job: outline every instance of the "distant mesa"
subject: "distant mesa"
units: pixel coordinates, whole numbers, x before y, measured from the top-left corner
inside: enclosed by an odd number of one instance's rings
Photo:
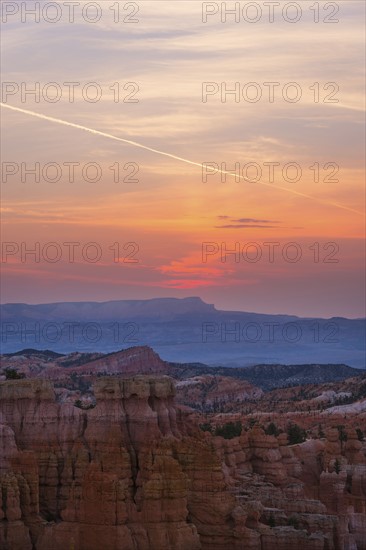
[[[241,311],[223,311],[197,297],[181,298],[158,298],[147,300],[125,300],[102,302],[65,302],[33,305],[23,304],[5,304],[0,306],[2,353],[18,352],[22,348],[50,349],[60,354],[69,354],[76,350],[81,353],[113,353],[127,346],[150,346],[167,362],[199,362],[214,366],[251,366],[261,364],[344,364],[359,368],[364,368],[365,346],[365,319],[347,319],[338,317],[333,319],[305,318],[283,314],[275,315]]]

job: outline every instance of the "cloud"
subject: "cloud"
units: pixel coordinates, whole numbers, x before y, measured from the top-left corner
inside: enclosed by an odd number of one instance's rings
[[[267,224],[268,223],[280,223],[279,221],[273,220],[266,220],[251,218],[241,218],[239,219],[234,219],[230,220],[233,222],[242,223],[255,223],[253,224],[263,223]]]
[[[216,216],[221,220],[228,219],[233,223],[225,225],[215,226],[215,229],[229,229],[244,228],[248,228],[273,229],[280,227],[276,225],[268,225],[271,224],[277,224],[281,222],[275,220],[271,220],[251,218],[244,218],[234,219],[229,216]]]
[[[270,228],[272,229],[276,229],[279,227],[277,226],[267,225],[247,224],[228,224],[230,225],[215,226],[215,228],[223,229],[227,229],[246,228],[259,228],[266,229]]]

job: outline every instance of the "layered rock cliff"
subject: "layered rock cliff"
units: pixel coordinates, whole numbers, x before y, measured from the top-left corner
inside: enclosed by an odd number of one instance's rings
[[[12,550],[44,550],[72,548],[83,550],[118,549],[178,549],[219,548],[224,544],[232,548],[241,548],[240,536],[244,529],[243,511],[237,506],[236,499],[227,491],[220,460],[203,437],[192,437],[180,414],[173,405],[174,387],[171,378],[138,376],[130,379],[106,378],[97,380],[94,389],[98,405],[93,409],[84,411],[69,404],[57,404],[52,386],[48,381],[34,380],[7,381],[0,385],[2,450],[0,467],[2,494],[0,548]]]
[[[256,400],[263,396],[263,391],[244,380],[236,380],[232,378],[221,376],[205,375],[191,378],[176,383],[177,395],[178,402],[198,410],[207,412],[218,411],[222,412],[233,410],[233,408],[238,407],[249,400]]]
[[[0,501],[0,548],[6,550],[217,550],[221,549],[248,550],[366,550],[366,474],[364,445],[358,441],[353,430],[349,430],[346,443],[340,442],[335,431],[329,430],[324,440],[310,440],[300,445],[288,446],[285,434],[268,437],[259,426],[229,441],[201,431],[194,421],[194,414],[185,412],[175,405],[175,389],[173,380],[166,376],[113,377],[99,378],[94,383],[95,407],[87,410],[59,402],[51,382],[37,379],[0,382],[0,478],[2,497]]]

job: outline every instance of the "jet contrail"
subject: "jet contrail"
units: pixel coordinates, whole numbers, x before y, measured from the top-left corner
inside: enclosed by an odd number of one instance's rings
[[[108,133],[102,132],[98,130],[74,123],[45,115],[39,113],[16,107],[0,102],[1,107],[51,122],[67,126],[117,141],[155,153],[164,156],[192,165],[200,167],[202,169],[204,165],[201,163],[196,162],[159,150],[150,147],[137,142],[118,137]],[[319,198],[291,189],[280,186],[273,185],[259,180],[257,183],[272,188],[284,191],[294,195],[313,200],[327,205],[332,206],[363,215],[364,213],[346,206]],[[219,169],[215,173],[225,174],[248,182],[253,184],[253,181],[239,174]]]

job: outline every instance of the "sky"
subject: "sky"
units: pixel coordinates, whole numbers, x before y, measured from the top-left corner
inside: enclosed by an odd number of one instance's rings
[[[309,1],[275,3],[272,23],[266,2],[241,2],[239,15],[221,13],[221,2],[175,1],[104,2],[78,2],[72,23],[66,2],[40,2],[39,22],[22,10],[22,2],[2,2],[2,95],[1,99],[2,167],[2,270],[1,301],[34,303],[197,296],[221,309],[318,316],[364,317],[364,48],[364,3],[359,1],[320,2],[317,14]],[[228,10],[236,3],[226,2]]]

